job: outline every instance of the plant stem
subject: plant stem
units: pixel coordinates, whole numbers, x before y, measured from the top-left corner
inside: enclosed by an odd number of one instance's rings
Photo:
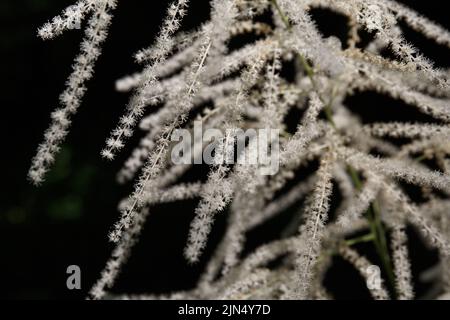
[[[327,119],[327,120],[333,127],[335,129],[337,128],[332,116],[331,103],[332,105],[332,97],[328,103],[326,103],[319,90],[318,91],[318,86],[314,78],[314,71],[304,56],[299,53],[298,56],[301,63],[306,72],[307,75],[311,82],[314,89],[317,93],[321,102],[325,105],[324,109],[324,113]]]
[[[309,78],[314,89],[317,93],[321,102],[325,105],[324,109],[324,113],[328,121],[336,130],[336,126],[332,116],[331,103],[332,105],[332,99],[327,103],[321,94],[316,81],[314,77],[314,70],[308,62],[307,60],[302,54],[298,53],[298,58],[304,69],[308,77]],[[288,30],[293,29],[287,17],[283,12],[276,0],[271,0],[272,4],[273,4],[285,25]]]
[[[384,228],[381,221],[381,217],[379,205],[377,200],[374,200],[371,204],[366,213],[366,216],[369,222],[370,227],[373,238],[374,245],[378,255],[382,263],[384,269],[387,275],[389,283],[393,290],[395,290],[395,279],[389,254]],[[362,183],[358,173],[353,167],[349,165],[348,170],[352,179],[354,185],[357,190],[361,190],[362,187]]]
[[[358,237],[353,238],[351,239],[345,240],[345,243],[347,246],[351,246],[357,244],[366,242],[370,242],[374,240],[374,235],[371,231],[371,233]]]
[[[291,29],[291,25],[289,21],[289,20],[280,7],[277,1],[275,0],[271,0],[272,3],[276,9],[280,16],[286,26],[287,29]]]

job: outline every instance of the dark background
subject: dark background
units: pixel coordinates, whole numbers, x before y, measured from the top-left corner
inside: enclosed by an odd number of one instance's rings
[[[78,113],[73,119],[71,130],[56,163],[43,186],[36,188],[30,185],[26,178],[27,169],[49,123],[49,114],[58,103],[58,96],[62,91],[74,57],[77,53],[82,33],[76,30],[68,32],[52,41],[42,41],[36,37],[36,29],[74,1],[70,0],[3,0],[0,4],[1,93],[0,98],[1,161],[0,220],[0,298],[15,299],[76,299],[84,297],[104,266],[112,247],[107,240],[108,231],[119,215],[116,209],[118,201],[130,192],[130,186],[119,186],[114,178],[129,153],[129,147],[113,162],[104,162],[99,154],[110,131],[114,127],[128,100],[128,95],[114,92],[115,80],[138,69],[132,56],[136,51],[151,44],[162,18],[168,1],[120,1],[102,56],[97,64],[95,78],[88,83],[89,90]],[[142,292],[160,293],[189,288],[194,285],[208,255],[222,233],[224,216],[220,217],[214,230],[207,254],[198,265],[189,266],[181,255],[196,202],[184,202],[157,208],[153,211],[142,237],[118,281],[114,291],[135,293]],[[365,105],[364,111],[358,110],[365,122],[386,119],[386,113],[401,120],[415,119],[416,114],[402,105],[392,114],[392,100],[364,92],[348,102],[352,106]],[[337,259],[326,282],[338,298],[355,299],[368,297],[364,285],[345,263]],[[442,7],[446,1],[403,1],[449,29],[448,11]],[[411,230],[411,249],[415,275],[436,262],[435,253],[426,249]],[[448,51],[414,33],[409,33],[409,39],[414,42],[441,67],[449,67]],[[283,219],[276,219],[250,234],[250,248],[279,235]],[[189,28],[198,25],[208,17],[209,8],[206,0],[194,0],[185,24]],[[323,12],[314,12],[325,35],[342,33],[341,18]],[[66,290],[66,267],[72,264],[80,265],[82,272],[82,290]],[[428,285],[418,283],[418,293],[424,293]],[[132,139],[130,147],[138,140]]]

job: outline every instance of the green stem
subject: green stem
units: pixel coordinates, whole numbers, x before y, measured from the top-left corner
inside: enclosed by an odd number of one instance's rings
[[[276,9],[282,20],[286,26],[287,29],[291,29],[292,26],[291,25],[289,21],[289,20],[280,7],[277,1],[275,0],[271,0],[272,3]]]
[[[428,158],[427,155],[423,154],[423,155],[416,157],[414,160],[418,162],[422,162],[424,160]]]
[[[317,93],[321,102],[325,105],[324,108],[324,113],[327,120],[333,127],[334,129],[338,129],[337,128],[332,116],[332,112],[331,108],[332,102],[332,97],[327,103],[320,93],[317,83],[314,77],[314,70],[308,62],[307,60],[302,54],[298,53],[298,58],[308,77],[309,78],[314,89]],[[276,9],[285,25],[289,31],[292,27],[289,20],[283,12],[276,0],[270,0]]]
[[[345,240],[345,244],[348,246],[350,246],[361,243],[374,241],[374,234],[372,233],[371,233],[358,237],[356,237],[351,239]]]
[[[395,290],[395,277],[392,269],[392,265],[389,253],[387,244],[385,231],[383,225],[381,221],[381,217],[380,208],[377,200],[374,200],[369,208],[366,213],[366,216],[368,220],[375,248],[380,259],[382,263],[384,269],[387,275],[389,283],[392,289]],[[356,189],[360,191],[362,187],[362,183],[359,175],[353,167],[349,165],[348,170]]]

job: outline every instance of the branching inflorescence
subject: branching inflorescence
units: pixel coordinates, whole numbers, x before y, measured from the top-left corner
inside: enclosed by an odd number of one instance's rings
[[[327,299],[332,297],[322,282],[333,256],[338,255],[350,263],[366,281],[374,299],[414,299],[414,287],[406,228],[410,225],[438,250],[440,259],[440,291],[435,296],[450,295],[450,209],[450,97],[449,70],[440,70],[404,38],[400,22],[441,45],[450,48],[450,32],[393,0],[212,0],[210,20],[194,31],[181,31],[182,21],[188,10],[189,0],[173,0],[154,45],[139,52],[135,57],[143,66],[143,71],[117,81],[117,90],[132,93],[124,115],[107,140],[101,155],[111,161],[137,127],[146,133],[117,176],[120,183],[136,179],[133,193],[119,203],[120,215],[109,236],[116,248],[90,294],[92,298],[176,299],[181,298],[208,299]],[[185,249],[185,258],[192,264],[201,258],[217,214],[228,214],[227,230],[193,290],[160,296],[148,295],[113,295],[109,292],[139,235],[154,205],[189,199],[199,199]],[[80,23],[89,14],[81,50],[60,100],[62,105],[52,114],[52,122],[32,163],[28,178],[40,185],[67,133],[71,116],[77,111],[86,90],[85,83],[91,77],[116,4],[115,0],[80,0],[38,31],[43,39],[52,38]],[[180,180],[196,161],[180,164],[170,160],[172,136],[179,129],[191,130],[199,121],[204,129],[224,130],[228,133],[215,144],[215,154],[206,181],[186,183]],[[386,122],[366,124],[346,106],[346,98],[366,89],[400,100],[433,120],[426,123]],[[267,128],[279,130],[280,137],[269,137],[269,149],[279,157],[279,168],[271,174],[261,174],[265,163],[221,162],[237,142],[237,128]],[[303,201],[280,237],[244,255],[247,232],[290,208],[295,208]],[[345,43],[334,37],[324,38],[310,15],[313,8],[327,9],[347,17],[349,33]],[[378,255],[378,261],[371,262],[354,246],[362,242],[372,243]],[[299,110],[303,115],[294,132],[287,130],[290,110]],[[238,48],[230,47],[230,39],[243,34],[253,35],[253,39]],[[258,153],[259,141],[251,137],[245,145],[246,156]],[[379,263],[385,279],[371,284],[371,270]],[[420,186],[422,201],[410,199],[408,185]],[[204,141],[189,155],[193,159],[203,156],[206,147]],[[360,31],[369,32],[373,38],[363,46],[359,38]],[[294,78],[284,75],[286,67],[294,71]],[[318,162],[318,170],[303,170]]]

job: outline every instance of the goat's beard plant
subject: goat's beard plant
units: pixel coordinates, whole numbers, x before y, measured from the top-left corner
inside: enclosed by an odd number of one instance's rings
[[[125,298],[264,299],[327,299],[332,297],[322,281],[334,255],[340,255],[355,267],[361,275],[369,281],[374,264],[355,249],[355,243],[368,242],[375,247],[384,281],[367,287],[374,299],[414,299],[414,291],[405,228],[410,224],[439,252],[440,262],[435,280],[440,288],[435,297],[450,297],[450,262],[449,258],[450,210],[450,120],[448,71],[435,69],[432,63],[403,38],[399,21],[444,46],[450,47],[450,33],[401,4],[388,0],[211,0],[211,18],[197,30],[186,32],[179,31],[189,0],[174,0],[153,47],[139,51],[135,58],[144,65],[143,71],[118,81],[117,90],[133,93],[127,108],[101,154],[111,161],[137,126],[146,133],[117,176],[120,183],[136,179],[134,192],[120,203],[120,215],[109,236],[115,247],[105,268],[89,293],[92,298],[101,299],[115,296],[109,292],[139,236],[153,206],[163,203],[199,198],[187,240],[184,257],[191,263],[198,261],[204,249],[216,215],[228,215],[227,230],[193,290],[161,296],[151,295],[118,295]],[[182,178],[192,165],[176,165],[170,161],[170,137],[177,128],[191,128],[194,119],[202,121],[203,128],[275,128],[280,130],[280,169],[275,175],[258,175],[259,165],[217,163],[211,166],[206,182],[183,183]],[[75,113],[86,90],[85,83],[91,77],[117,0],[81,0],[40,29],[39,34],[44,39],[52,38],[79,23],[90,14],[80,54],[76,59],[59,107],[52,115],[52,122],[32,163],[28,178],[40,185],[67,133],[71,116]],[[425,123],[388,122],[366,125],[345,106],[345,99],[357,91],[371,90],[405,102],[436,121]],[[247,232],[297,204],[305,200],[280,238],[267,243],[244,255]],[[310,10],[317,7],[324,8],[346,16],[348,20],[348,35],[345,44],[333,37],[323,38],[310,16]],[[304,114],[293,133],[287,130],[288,112],[299,109]],[[230,49],[229,40],[243,34],[252,34],[254,40],[237,49]],[[409,199],[405,185],[420,186],[423,201],[419,202]],[[362,29],[371,33],[374,38],[363,47],[358,36]],[[298,175],[301,169],[315,162],[320,163],[315,173]],[[287,78],[282,71],[288,68],[296,76]],[[254,150],[255,141],[250,139],[246,149]],[[334,200],[337,204],[330,217],[330,204]],[[218,141],[216,153],[227,143]],[[391,52],[391,59],[382,54],[386,50]],[[401,138],[401,143],[394,143],[392,138]],[[339,196],[332,195],[332,190],[339,190]]]

